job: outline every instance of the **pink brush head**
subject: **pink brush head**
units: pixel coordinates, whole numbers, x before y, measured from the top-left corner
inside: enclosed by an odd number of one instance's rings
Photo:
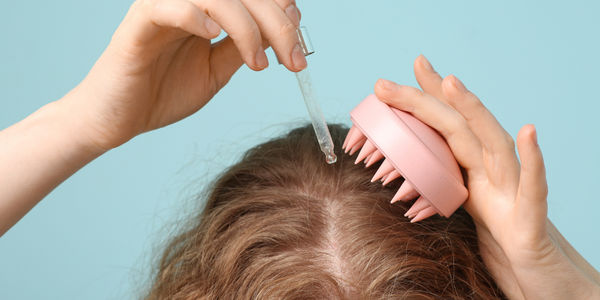
[[[353,154],[362,148],[357,157],[356,163],[364,160],[368,167],[383,158],[385,159],[371,181],[381,179],[384,185],[400,177],[405,178],[404,182],[391,202],[400,200],[406,201],[420,197],[404,215],[411,218],[411,222],[417,222],[437,213],[448,218],[467,198],[468,192],[464,185],[459,166],[447,143],[439,133],[410,114],[390,107],[382,102],[374,95],[370,95],[350,112],[353,124],[343,145],[346,153]]]

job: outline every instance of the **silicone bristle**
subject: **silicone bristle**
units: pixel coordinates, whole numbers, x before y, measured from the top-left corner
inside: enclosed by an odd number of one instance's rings
[[[373,155],[373,153],[371,154],[365,158],[364,163],[365,163],[365,168],[369,167],[367,166],[366,165],[368,162],[369,162]]]
[[[391,201],[391,203],[393,203],[399,200],[403,200],[404,199],[408,196],[415,193],[419,194],[418,193],[410,183],[406,181],[404,181],[404,182],[396,194]]]
[[[420,197],[412,206],[405,214],[404,216],[407,217],[411,215],[414,215],[423,210],[431,206],[429,202],[424,197]]]
[[[365,160],[366,166],[367,167],[369,167],[375,163],[385,157],[384,156],[381,152],[382,151],[376,150],[366,162]]]
[[[404,201],[409,201],[414,199],[420,196],[419,192],[417,191],[413,191],[415,192],[410,193],[401,200]]]
[[[420,221],[436,214],[437,212],[434,207],[429,207],[425,209],[420,211],[415,217],[411,219],[411,223],[414,223]]]
[[[387,174],[381,178],[381,181],[384,182],[387,178],[389,175],[390,174]]]
[[[364,140],[366,140],[366,136],[357,128],[355,128],[351,135],[349,131],[349,137],[348,142],[346,146],[345,152],[347,153],[350,149],[354,149],[356,146],[358,144]]]
[[[353,125],[350,129],[347,135],[343,144],[342,149],[346,149],[346,148],[351,136],[352,136],[354,131],[357,130],[355,126]]]
[[[395,171],[391,172],[383,182],[383,184],[384,186],[401,176],[401,175],[397,170],[393,170]]]
[[[377,180],[394,171],[395,171],[395,169],[391,163],[387,160],[384,160],[383,162],[374,176],[371,181],[372,182],[376,181]]]
[[[365,138],[362,139],[362,140],[355,144],[353,148],[352,147],[349,153],[350,155],[354,155],[359,149],[361,149],[367,140],[366,136]]]
[[[357,164],[371,154],[377,150],[376,146],[369,140],[367,140],[364,145],[363,145],[361,150],[357,157],[355,164]]]

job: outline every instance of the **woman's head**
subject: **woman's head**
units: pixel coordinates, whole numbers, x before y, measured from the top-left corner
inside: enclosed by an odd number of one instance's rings
[[[335,125],[329,127],[337,150],[338,162],[332,165],[326,164],[310,126],[298,128],[284,136],[260,145],[248,151],[240,162],[228,169],[216,182],[208,197],[205,209],[186,230],[171,241],[161,259],[148,299],[427,299],[496,299],[502,296],[478,255],[477,238],[472,221],[463,209],[459,210],[449,219],[433,217],[416,224],[410,223],[403,215],[408,207],[403,203],[389,204],[400,183],[392,183],[389,188],[369,181],[378,167],[365,168],[354,164],[354,159],[339,150],[348,129]]]

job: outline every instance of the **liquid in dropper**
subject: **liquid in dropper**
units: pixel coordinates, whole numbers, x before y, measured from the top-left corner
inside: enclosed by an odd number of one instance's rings
[[[334,152],[334,145],[329,131],[321,110],[316,93],[314,89],[310,75],[307,69],[305,69],[296,73],[297,80],[299,84],[314,129],[322,152],[326,155],[326,159],[327,163],[332,164],[336,162],[337,158]]]

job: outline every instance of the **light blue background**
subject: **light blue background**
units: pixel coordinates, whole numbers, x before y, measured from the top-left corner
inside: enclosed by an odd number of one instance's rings
[[[403,84],[416,85],[412,71],[413,59],[424,53],[441,75],[454,74],[481,98],[513,136],[527,123],[536,124],[546,161],[550,191],[549,216],[568,239],[596,268],[600,267],[598,228],[600,228],[598,186],[599,179],[599,93],[600,1],[386,1],[298,0],[303,16],[302,24],[309,28],[317,52],[309,58],[310,69],[327,121],[349,123],[348,112],[370,92],[377,78],[387,78]],[[289,128],[290,121],[307,121],[307,114],[293,74],[277,65],[270,50],[271,68],[258,74],[243,67],[226,88],[197,114],[175,125],[143,135],[91,163],[54,191],[0,240],[0,299],[112,299],[131,298],[145,277],[153,246],[168,233],[165,229],[184,209],[185,200],[199,191],[204,184],[248,147]],[[131,1],[60,1],[3,1],[0,10],[0,130],[19,121],[46,103],[59,99],[82,80],[109,42],[112,34],[126,13]]]

